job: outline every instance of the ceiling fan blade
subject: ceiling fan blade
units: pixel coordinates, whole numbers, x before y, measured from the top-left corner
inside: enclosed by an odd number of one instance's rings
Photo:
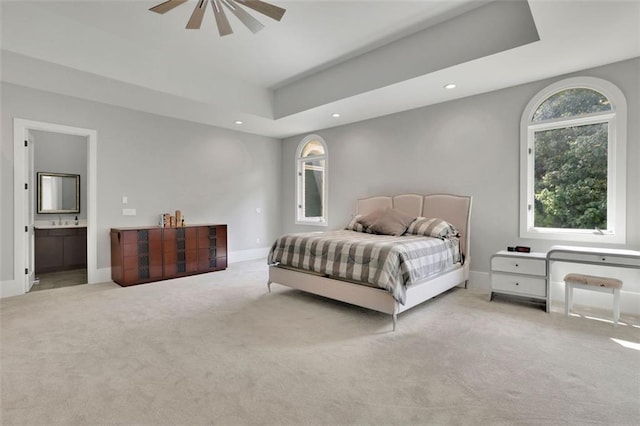
[[[238,3],[233,0],[222,0],[224,3],[231,11],[252,33],[256,33],[265,27],[264,25],[257,20],[243,9],[239,5]]]
[[[213,8],[217,26],[218,27],[219,35],[222,36],[228,35],[234,33],[229,23],[221,3],[220,4],[220,0],[210,0]]]
[[[287,10],[269,3],[258,0],[236,0],[243,5],[248,7],[266,16],[275,20],[280,21]]]
[[[206,8],[207,2],[206,0],[199,0],[187,24],[186,29],[200,29],[201,25],[204,14]]]
[[[148,10],[161,14],[163,14],[182,4],[186,2],[188,0],[168,0],[151,8]]]

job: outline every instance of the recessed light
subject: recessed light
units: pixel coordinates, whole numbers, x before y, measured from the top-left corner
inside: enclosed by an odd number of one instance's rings
[[[242,125],[243,123],[244,122],[240,120],[236,120],[235,123],[237,125]]]
[[[342,115],[339,113],[333,113],[332,116],[334,118],[338,118]]]
[[[456,88],[456,84],[451,83],[446,85],[443,87],[446,89],[452,89]]]

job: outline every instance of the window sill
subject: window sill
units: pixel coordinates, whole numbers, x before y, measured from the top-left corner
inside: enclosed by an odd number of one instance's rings
[[[295,224],[298,225],[304,225],[317,226],[321,226],[325,227],[328,226],[328,222],[326,221],[321,221],[323,222],[317,221],[300,221],[296,220]]]
[[[624,235],[609,233],[600,234],[595,231],[589,232],[559,232],[555,230],[530,230],[526,231],[521,231],[519,237],[525,239],[541,239],[553,241],[564,241],[610,244],[626,244],[626,239]]]

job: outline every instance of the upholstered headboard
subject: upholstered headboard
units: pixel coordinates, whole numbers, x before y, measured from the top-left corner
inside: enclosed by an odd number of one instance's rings
[[[412,216],[420,216],[430,218],[441,218],[451,223],[459,230],[461,249],[467,260],[469,260],[470,234],[470,217],[472,205],[472,197],[447,194],[432,194],[428,195],[408,194],[402,194],[391,197],[387,196],[376,196],[358,200],[356,213],[361,214],[367,214],[375,210],[389,207],[398,209]]]

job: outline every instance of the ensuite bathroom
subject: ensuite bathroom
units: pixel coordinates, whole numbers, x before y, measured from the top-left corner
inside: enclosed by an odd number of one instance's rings
[[[37,130],[31,130],[29,140],[29,173],[31,177],[30,194],[29,223],[33,224],[33,239],[27,251],[34,269],[32,291],[44,290],[88,283],[87,274],[87,145],[85,137]]]

